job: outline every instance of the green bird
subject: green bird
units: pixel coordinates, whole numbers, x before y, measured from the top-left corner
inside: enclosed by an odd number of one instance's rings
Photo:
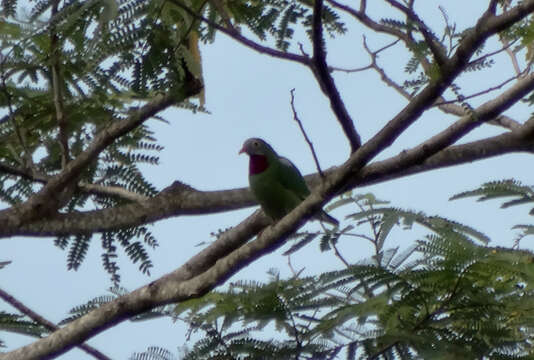
[[[291,161],[284,157],[279,156],[273,148],[266,142],[259,138],[250,138],[244,142],[243,146],[239,153],[245,153],[249,155],[249,182],[250,188],[254,196],[259,203],[266,214],[274,220],[279,220],[298,205],[310,194],[310,190],[306,184],[302,175],[296,167]],[[336,226],[340,223],[336,219],[321,210],[316,219],[330,223]]]

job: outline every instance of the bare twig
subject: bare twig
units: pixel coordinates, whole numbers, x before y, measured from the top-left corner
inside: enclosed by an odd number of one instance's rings
[[[503,48],[511,59],[512,65],[517,76],[522,76],[520,75],[524,72],[520,69],[519,63],[517,59],[516,54],[511,48],[511,45],[516,41],[509,42],[507,38],[505,36],[501,36],[500,39],[501,43],[504,45]]]
[[[20,312],[25,315],[51,332],[56,331],[59,327],[29,308],[10,294],[4,290],[0,288],[0,298],[12,306]],[[95,358],[101,360],[112,360],[98,350],[86,344],[83,343],[76,346]]]
[[[348,268],[350,267],[350,265],[346,260],[341,254],[338,249],[335,243],[332,242],[331,245],[334,250],[334,253],[337,258]]]
[[[510,47],[518,41],[518,39],[514,39],[513,41],[509,42],[504,42],[500,41],[503,43],[503,47],[494,51],[484,54],[484,55],[470,61],[469,65],[475,64],[487,58],[491,57],[500,53],[504,51],[506,52],[509,50],[511,51]],[[518,68],[516,74],[519,76],[521,73]]]
[[[332,77],[329,72],[326,60],[326,54],[322,26],[322,14],[323,0],[315,0],[313,7],[312,32],[313,54],[311,68],[323,92],[330,101],[330,105],[350,144],[353,153],[361,146],[361,140],[352,120],[339,93]]]
[[[305,267],[304,267],[298,271],[293,267],[291,260],[291,254],[287,255],[287,259],[288,267],[289,267],[291,272],[292,272],[294,278],[298,278],[300,275],[305,269]]]
[[[463,101],[487,94],[491,92],[502,88],[502,87],[515,80],[517,80],[518,76],[513,76],[494,86],[488,88],[484,90],[468,95],[463,96],[461,100],[462,101]],[[456,100],[450,100],[448,101],[444,100],[436,102],[433,106],[441,106],[447,104],[455,103],[459,101],[459,99],[454,99]]]
[[[338,71],[348,73],[359,72],[371,69],[375,66],[372,65],[376,64],[376,60],[381,52],[397,44],[401,40],[399,39],[395,40],[379,49],[374,51],[372,51],[367,47],[365,34],[363,38],[364,47],[371,57],[371,62],[369,65],[358,68],[352,69],[346,69],[335,67],[330,66],[329,69],[331,71]]]
[[[350,73],[362,72],[368,70],[372,68],[372,65],[367,65],[362,67],[350,69],[341,68],[339,67],[329,66],[329,70],[332,71],[337,71],[341,72]]]
[[[323,179],[324,175],[321,169],[313,144],[310,140],[299,118],[295,108],[294,101],[294,93],[295,89],[294,88],[290,90],[291,98],[290,102],[293,114],[293,118],[297,123],[305,139],[309,146],[313,156],[317,170],[319,174]]]
[[[398,84],[394,81],[386,74],[385,70],[378,65],[377,59],[379,52],[387,48],[388,47],[384,47],[378,50],[374,51],[370,50],[367,44],[366,38],[364,35],[363,40],[363,44],[364,48],[371,58],[371,62],[370,66],[380,75],[381,79],[385,84],[394,89],[401,95],[409,101],[412,97],[402,86]],[[398,39],[387,46],[392,46],[398,42]]]

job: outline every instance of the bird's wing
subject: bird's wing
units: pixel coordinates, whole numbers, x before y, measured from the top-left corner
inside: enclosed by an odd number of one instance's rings
[[[291,191],[295,193],[299,198],[303,199],[307,197],[310,193],[310,192],[300,172],[294,164],[288,159],[283,157],[279,157],[279,176],[281,184],[286,188]]]

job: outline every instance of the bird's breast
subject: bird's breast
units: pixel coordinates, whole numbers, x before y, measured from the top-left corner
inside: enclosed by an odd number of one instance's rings
[[[250,155],[249,168],[249,175],[254,175],[259,174],[266,170],[269,166],[268,161],[266,156],[260,155]]]

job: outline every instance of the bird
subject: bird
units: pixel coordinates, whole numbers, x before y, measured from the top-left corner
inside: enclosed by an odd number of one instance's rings
[[[244,143],[238,154],[246,153],[249,157],[249,185],[253,195],[258,202],[265,213],[275,221],[279,220],[296,207],[310,194],[310,190],[306,184],[304,179],[297,167],[288,159],[278,155],[274,149],[267,142],[260,138],[249,138]],[[339,221],[322,210],[314,217],[318,220],[330,223],[335,226],[339,225]]]

